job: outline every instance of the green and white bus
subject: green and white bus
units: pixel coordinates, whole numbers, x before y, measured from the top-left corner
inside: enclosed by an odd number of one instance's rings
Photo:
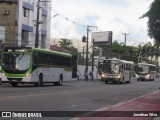
[[[134,65],[134,63],[130,61],[128,61],[112,58],[114,59],[107,59],[100,63],[99,66],[99,73],[101,77],[102,82],[103,81],[105,81],[106,84],[110,82],[115,83],[130,83],[131,79],[131,78],[135,76]]]
[[[146,81],[144,80],[150,81],[148,80],[154,81],[154,80],[157,76],[157,69],[156,65],[152,64],[149,64],[145,62],[141,62],[143,63],[138,63],[136,67],[136,75],[137,81]]]
[[[68,53],[59,52],[55,51],[51,51],[37,48],[25,47],[26,48],[18,47],[12,48],[14,47],[9,47],[5,49],[3,53],[2,68],[2,83],[8,82],[13,86],[17,86],[19,82],[20,83],[34,83],[36,87],[37,86],[41,86],[44,83],[53,83],[56,85],[62,85],[62,82],[67,80],[71,80],[72,78],[72,55]]]
[[[0,50],[0,85],[1,83],[1,66],[2,56],[2,52]]]

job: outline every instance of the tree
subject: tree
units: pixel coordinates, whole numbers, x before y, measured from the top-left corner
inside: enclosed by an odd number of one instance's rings
[[[143,18],[148,17],[148,35],[151,37],[149,38],[153,38],[154,39],[156,44],[160,44],[160,13],[159,15],[160,11],[160,0],[155,0],[151,3],[149,11],[147,12],[141,17],[139,18]]]
[[[112,46],[106,46],[103,50],[103,56],[106,56],[106,58],[111,58],[115,57],[121,59],[127,60],[129,61],[133,61],[137,63],[138,59],[138,55],[139,51],[138,53],[138,48],[133,46],[126,46],[122,43],[119,43],[115,40],[112,44]]]
[[[59,41],[60,46],[64,48],[65,48],[69,47],[72,43],[71,40],[65,38],[61,38],[61,41]]]

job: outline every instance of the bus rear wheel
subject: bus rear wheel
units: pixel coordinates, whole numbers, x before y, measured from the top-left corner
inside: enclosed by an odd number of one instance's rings
[[[18,83],[14,82],[9,83],[14,87],[17,87],[18,85]]]
[[[62,86],[63,80],[63,75],[61,74],[59,78],[59,81],[58,82],[54,82],[54,85],[58,86]]]

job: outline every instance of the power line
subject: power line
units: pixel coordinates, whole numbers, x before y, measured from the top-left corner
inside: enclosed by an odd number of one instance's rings
[[[76,21],[74,21],[69,18],[65,16],[53,9],[53,10],[56,14],[60,14],[58,15],[65,20],[70,22],[75,25],[79,26],[86,29],[87,27],[87,25],[82,24]]]

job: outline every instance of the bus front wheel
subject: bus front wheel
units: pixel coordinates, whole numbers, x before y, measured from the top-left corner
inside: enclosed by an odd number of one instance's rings
[[[40,73],[38,82],[35,83],[35,86],[38,87],[43,85],[43,75],[41,74]]]

